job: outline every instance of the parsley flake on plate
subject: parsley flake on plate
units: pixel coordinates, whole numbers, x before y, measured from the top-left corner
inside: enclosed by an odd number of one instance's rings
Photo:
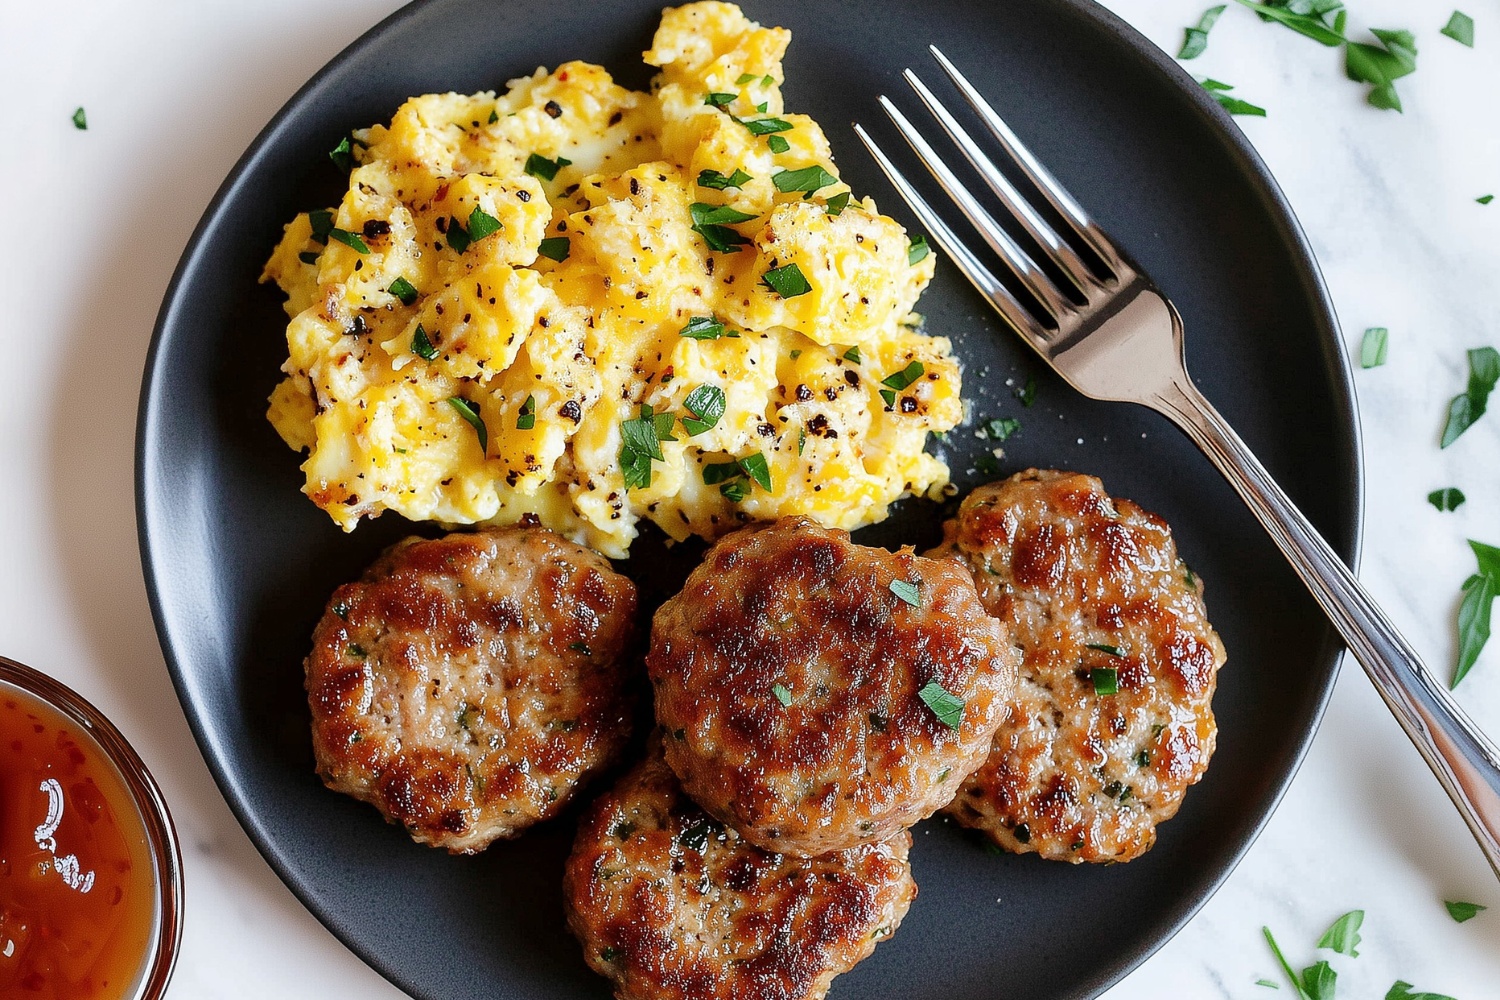
[[[958,731],[962,725],[965,707],[965,701],[948,691],[936,679],[926,685],[918,692],[918,696],[946,727]]]
[[[1445,901],[1444,905],[1450,915],[1455,922],[1464,923],[1489,907],[1469,902],[1455,901]]]
[[[995,418],[986,422],[978,433],[981,438],[991,440],[1003,442],[1020,430],[1021,424],[1019,420],[1014,418]]]
[[[487,456],[488,435],[486,426],[476,404],[464,398],[455,396],[449,398],[448,402],[461,417],[475,430],[482,452]]]
[[[1267,117],[1267,113],[1265,109],[1228,94],[1234,86],[1211,78],[1204,78],[1199,81],[1204,88],[1230,115]]]
[[[1424,991],[1420,992],[1412,992],[1412,984],[1398,979],[1393,985],[1385,996],[1385,1000],[1455,1000],[1455,998],[1447,995]]]
[[[1357,948],[1361,941],[1360,929],[1365,915],[1364,910],[1353,910],[1339,917],[1322,936],[1318,942],[1317,947],[1330,949],[1338,953],[1358,958]]]
[[[1388,343],[1388,329],[1378,327],[1366,329],[1361,344],[1360,358],[1361,368],[1370,369],[1384,365],[1387,359]]]
[[[1466,502],[1466,498],[1462,491],[1454,487],[1449,487],[1436,490],[1428,494],[1427,501],[1441,512],[1451,512],[1455,510]]]
[[[72,122],[77,130],[88,130],[86,111],[81,105],[75,111],[71,117]]]
[[[1403,108],[1394,85],[1394,81],[1415,71],[1417,54],[1415,38],[1409,30],[1371,29],[1381,43],[1380,47],[1366,43],[1349,42],[1345,49],[1345,74],[1352,80],[1373,85],[1366,101],[1374,107],[1402,112]]]
[[[1470,48],[1474,48],[1474,23],[1472,18],[1460,11],[1454,10],[1447,24],[1440,30],[1442,34]]]
[[[1448,448],[1475,422],[1485,414],[1490,394],[1500,380],[1500,353],[1490,346],[1467,351],[1470,373],[1466,391],[1452,400],[1441,443],[1442,448]]]
[[[1266,0],[1260,3],[1253,0],[1236,0],[1241,4],[1255,11],[1263,21],[1279,23],[1328,47],[1337,47],[1345,42],[1344,31],[1347,15],[1342,0]]]
[[[1494,599],[1500,591],[1500,548],[1470,540],[1469,544],[1476,557],[1478,571],[1465,582],[1462,589],[1464,595],[1458,614],[1459,652],[1451,687],[1455,689],[1472,668],[1489,639],[1491,632],[1491,615]]]
[[[1184,42],[1177,56],[1181,60],[1190,60],[1198,57],[1206,50],[1209,33],[1219,18],[1227,8],[1227,5],[1219,5],[1206,10],[1196,26],[1186,28]]]
[[[1487,205],[1495,200],[1495,195],[1491,194],[1486,194],[1475,199],[1478,204]]]

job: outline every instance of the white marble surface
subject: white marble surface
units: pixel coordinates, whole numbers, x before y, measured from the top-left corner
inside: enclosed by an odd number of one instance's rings
[[[165,787],[184,839],[191,892],[184,948],[172,996],[192,1000],[400,996],[308,916],[262,861],[225,807],[188,733],[155,641],[138,564],[132,502],[132,441],[139,376],[156,307],[180,250],[219,181],[264,121],[329,57],[396,6],[395,0],[98,0],[40,3],[5,0],[0,38],[0,91],[10,94],[8,140],[0,157],[7,235],[0,243],[0,282],[8,298],[0,323],[0,552],[0,651],[57,674],[99,704],[132,739]],[[1462,0],[1479,25],[1479,48],[1471,51],[1437,34],[1451,7],[1394,0],[1352,0],[1351,28],[1411,27],[1420,37],[1420,71],[1400,84],[1406,115],[1374,111],[1342,73],[1338,54],[1232,8],[1192,70],[1237,84],[1241,96],[1270,108],[1269,119],[1241,119],[1308,230],[1352,344],[1367,325],[1391,328],[1390,364],[1356,374],[1365,433],[1368,499],[1363,579],[1432,664],[1450,669],[1458,588],[1473,566],[1463,539],[1500,540],[1500,413],[1490,415],[1447,452],[1436,448],[1446,401],[1464,385],[1464,348],[1500,342],[1494,291],[1500,270],[1500,203],[1481,208],[1474,197],[1500,189],[1500,0]],[[1345,997],[1381,997],[1397,977],[1466,1000],[1500,996],[1500,891],[1460,822],[1355,665],[1347,665],[1311,754],[1274,819],[1227,885],[1172,942],[1107,995],[1112,999],[1280,996],[1253,984],[1277,973],[1259,932],[1270,923],[1299,967],[1314,960],[1313,942],[1332,919],[1351,907],[1368,911],[1361,957],[1337,959]],[[1205,0],[1109,0],[1108,5],[1173,53]],[[1500,733],[1500,640],[1462,687],[1459,699],[1481,723]],[[1457,484],[1471,499],[1457,514],[1438,514],[1423,501],[1431,488]],[[1496,907],[1460,927],[1442,909],[1445,896]],[[88,107],[90,131],[76,132],[67,119],[78,103]]]

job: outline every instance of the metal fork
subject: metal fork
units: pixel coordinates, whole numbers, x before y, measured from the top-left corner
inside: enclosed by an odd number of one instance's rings
[[[1191,380],[1184,365],[1182,320],[1172,303],[1116,245],[1019,139],[971,84],[934,45],[931,52],[996,142],[1072,231],[1065,240],[1010,182],[974,139],[909,68],[902,74],[1007,212],[1072,286],[1063,289],[1013,240],[949,168],[906,117],[883,95],[878,99],[914,152],[1034,300],[1032,309],[1011,293],[941,219],[860,125],[854,128],[894,186],[960,269],[1015,331],[1076,389],[1091,398],[1142,404],[1172,420],[1208,456],[1258,518],[1340,633],[1398,721],[1454,801],[1495,872],[1500,878],[1500,752],[1462,711],[1350,571]],[[1104,266],[1090,265],[1070,239],[1090,251]]]

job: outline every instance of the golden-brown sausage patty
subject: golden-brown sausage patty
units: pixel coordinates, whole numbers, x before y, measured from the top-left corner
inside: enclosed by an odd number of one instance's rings
[[[1129,501],[1109,498],[1098,478],[1071,473],[1031,470],[973,491],[946,527],[946,543],[932,554],[958,558],[969,566],[987,608],[1010,625],[1025,654],[1013,713],[996,733],[989,761],[969,778],[947,812],[964,824],[986,831],[1002,848],[1067,861],[1128,861],[1147,851],[1155,841],[1157,824],[1175,815],[1187,789],[1205,773],[1217,734],[1210,703],[1226,651],[1206,618],[1201,581],[1180,561],[1167,524]]]
[[[806,518],[786,518],[772,525],[750,527],[718,541],[680,591],[655,614],[648,662],[659,722],[667,731],[666,758],[690,795],[710,813],[767,850],[811,856],[887,839],[948,803],[962,779],[983,761],[996,728],[1006,715],[1018,657],[1004,625],[984,611],[969,575],[960,565],[853,544],[846,532],[819,527]]]
[[[582,943],[588,965],[614,983],[619,1000],[815,1000],[824,996],[832,979],[865,958],[898,927],[916,893],[907,857],[912,838],[903,830],[890,839],[810,860],[762,851],[707,815],[684,795],[658,750],[587,811],[565,870],[564,889],[569,924]]]
[[[630,690],[636,588],[599,556],[543,528],[516,528],[449,535],[438,540],[408,539],[387,550],[359,581],[338,588],[314,633],[313,651],[305,663],[318,774],[329,787],[373,804],[418,841],[457,852],[475,852],[558,812],[581,781],[614,760],[628,737],[633,705]]]

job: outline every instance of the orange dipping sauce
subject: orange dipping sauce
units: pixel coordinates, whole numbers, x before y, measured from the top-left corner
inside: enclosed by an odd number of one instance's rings
[[[155,872],[142,816],[119,772],[84,727],[35,698],[8,687],[0,689],[0,997],[4,1000],[118,1000],[135,995],[154,937],[157,919]]]

